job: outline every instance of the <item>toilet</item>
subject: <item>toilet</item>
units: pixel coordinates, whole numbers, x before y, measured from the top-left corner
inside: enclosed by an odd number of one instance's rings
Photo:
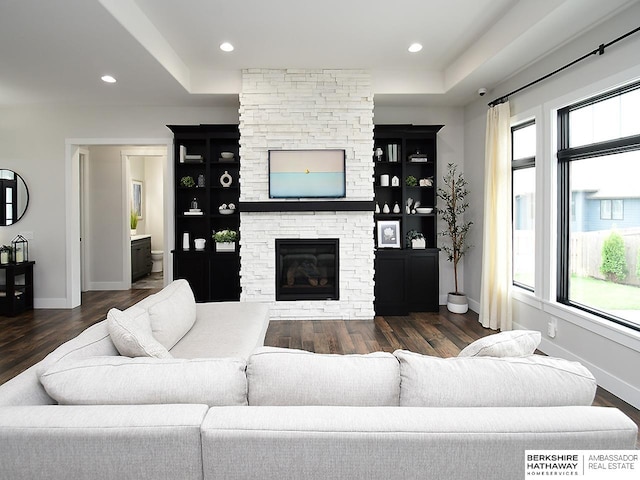
[[[162,272],[163,270],[163,257],[164,251],[152,250],[151,252],[152,264],[152,268],[151,273],[158,272]]]

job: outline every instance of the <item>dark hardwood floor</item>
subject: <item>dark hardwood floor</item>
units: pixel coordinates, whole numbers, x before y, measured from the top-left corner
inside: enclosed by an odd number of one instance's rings
[[[442,306],[439,313],[417,313],[401,317],[377,317],[372,321],[272,321],[266,334],[265,345],[301,349],[321,353],[351,354],[405,349],[420,353],[442,357],[456,356],[462,348],[477,339],[496,332],[481,327],[477,320],[477,314],[470,312],[464,315],[452,314]],[[157,290],[152,288],[126,291],[88,292],[82,295],[82,306],[71,310],[45,309],[33,310],[14,317],[0,317],[0,385],[39,361],[58,346],[76,335],[89,326],[105,318],[109,308],[125,309]],[[594,404],[601,406],[613,406],[621,410],[640,426],[640,411],[599,387]],[[636,447],[640,449],[640,432]]]

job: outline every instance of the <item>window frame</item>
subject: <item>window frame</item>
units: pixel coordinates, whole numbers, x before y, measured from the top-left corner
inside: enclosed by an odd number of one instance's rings
[[[625,319],[569,299],[570,265],[569,239],[571,218],[570,162],[591,158],[599,157],[634,151],[640,151],[640,134],[633,135],[594,143],[577,147],[570,147],[569,129],[569,115],[572,111],[640,88],[640,82],[635,82],[630,84],[561,108],[557,110],[557,194],[558,210],[557,227],[558,231],[557,240],[557,250],[556,301],[561,304],[570,306],[640,332],[640,326]]]
[[[535,168],[536,155],[517,159],[514,159],[514,144],[513,140],[515,131],[525,128],[536,125],[536,119],[532,117],[532,119],[521,122],[511,126],[510,132],[511,138],[511,189],[513,193],[514,177],[514,171],[531,168]],[[528,291],[535,293],[535,280],[533,286],[522,283],[515,280],[515,268],[514,253],[512,252],[512,263],[511,267],[512,273],[512,283],[513,285]],[[515,230],[515,207],[513,194],[510,202],[512,202],[511,209],[512,226],[511,230],[512,234],[512,245],[514,244]],[[537,130],[536,132],[536,148],[537,146]],[[535,227],[535,218],[534,216],[534,229]]]

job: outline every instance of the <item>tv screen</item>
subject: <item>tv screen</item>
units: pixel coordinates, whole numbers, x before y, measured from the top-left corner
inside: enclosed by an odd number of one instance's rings
[[[269,150],[269,198],[341,198],[346,196],[345,155],[345,150]]]

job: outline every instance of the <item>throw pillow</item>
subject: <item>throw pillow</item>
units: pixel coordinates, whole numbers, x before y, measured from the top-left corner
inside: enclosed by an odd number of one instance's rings
[[[158,342],[153,336],[151,328],[149,316],[146,310],[136,307],[131,307],[126,313],[114,308],[110,309],[107,315],[107,327],[112,341],[121,355],[128,357],[141,357],[172,358],[172,356],[165,347]]]
[[[401,380],[400,405],[414,407],[534,407],[591,405],[595,395],[597,385],[594,376],[580,363],[536,354],[524,357],[465,357],[439,358],[401,350],[393,353],[399,359]]]
[[[247,383],[245,373],[246,363],[241,360],[228,358],[212,359],[178,359],[130,358],[117,356],[115,357],[95,357],[78,360],[60,361],[44,373],[40,380],[48,394],[61,405],[124,405],[192,403],[213,406],[247,406]]]
[[[157,341],[169,350],[192,328],[196,318],[196,305],[194,296],[189,284],[186,280],[180,279],[173,282],[159,292],[140,301],[134,306],[146,309],[149,315],[152,332]]]
[[[459,353],[459,357],[489,356],[494,357],[518,357],[532,355],[541,341],[541,333],[537,331],[521,330],[515,330],[513,331],[506,331],[484,337],[470,344]]]
[[[397,406],[399,401],[400,382],[398,361],[391,353],[379,352],[363,355],[350,355],[318,354],[300,350],[266,347],[256,351],[247,362],[247,377],[249,388],[249,405],[276,406],[291,405],[306,406],[311,405],[340,406]]]

